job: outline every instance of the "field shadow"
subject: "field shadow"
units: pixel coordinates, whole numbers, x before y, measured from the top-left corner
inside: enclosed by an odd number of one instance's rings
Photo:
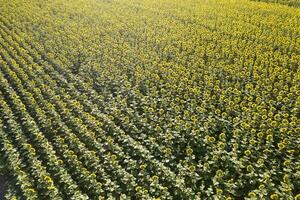
[[[8,177],[4,175],[0,175],[0,200],[6,199],[4,197],[7,187],[7,185]]]

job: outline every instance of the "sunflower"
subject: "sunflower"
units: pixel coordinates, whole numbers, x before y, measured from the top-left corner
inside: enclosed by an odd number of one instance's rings
[[[247,150],[243,153],[247,156],[250,156],[252,154],[251,150]]]

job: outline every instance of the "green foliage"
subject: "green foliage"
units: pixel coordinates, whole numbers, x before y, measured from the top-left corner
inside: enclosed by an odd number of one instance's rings
[[[68,1],[58,0],[47,1],[37,0],[0,0],[0,144],[3,162],[12,179],[6,197],[10,199],[68,199],[72,200],[105,199],[298,199],[300,191],[300,137],[300,68],[299,10],[286,6],[238,0],[202,0],[198,1],[150,0],[72,0]]]
[[[298,7],[299,9],[300,5],[300,1],[298,0],[252,0],[254,1],[258,1],[270,3],[276,3],[290,6],[294,7]]]

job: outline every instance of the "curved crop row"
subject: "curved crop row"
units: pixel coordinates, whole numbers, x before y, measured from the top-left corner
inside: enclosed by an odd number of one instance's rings
[[[221,1],[156,1],[148,0],[100,1],[88,0],[83,4],[81,0],[64,1],[16,0],[8,1],[0,0],[0,96],[0,147],[12,179],[6,195],[7,199],[197,199],[298,199],[300,191],[299,156],[300,134],[300,78],[299,74],[300,56],[300,14],[297,8],[256,2],[245,0]]]

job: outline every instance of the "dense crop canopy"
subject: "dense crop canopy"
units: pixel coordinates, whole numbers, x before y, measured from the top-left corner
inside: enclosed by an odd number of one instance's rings
[[[68,200],[107,199],[272,199],[300,200],[300,9],[292,6],[244,0],[28,0],[0,0],[0,152],[9,181],[6,195],[7,199],[64,199]]]
[[[300,7],[300,1],[298,0],[255,0],[253,1],[258,1],[272,3],[277,3],[289,6],[298,7]]]

